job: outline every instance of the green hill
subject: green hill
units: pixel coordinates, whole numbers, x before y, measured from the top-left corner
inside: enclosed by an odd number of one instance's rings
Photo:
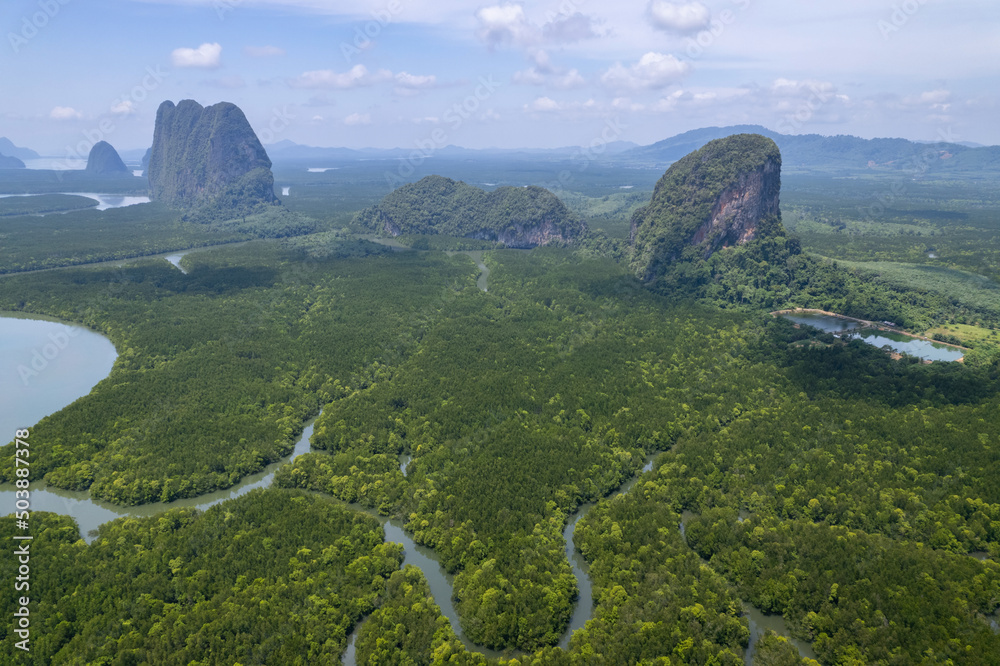
[[[650,203],[633,214],[630,235],[632,250],[631,266],[636,274],[646,282],[655,282],[669,265],[683,259],[706,259],[720,248],[743,244],[765,235],[781,233],[779,205],[781,154],[773,141],[760,135],[740,134],[710,142],[671,166],[657,184]]]
[[[126,166],[117,152],[110,144],[105,141],[100,141],[93,146],[89,154],[86,169],[88,172],[99,175],[106,175],[125,174],[131,176],[131,170]]]
[[[403,234],[441,234],[501,242],[509,247],[524,248],[576,239],[585,232],[586,227],[555,195],[541,187],[504,187],[488,192],[465,183],[440,176],[428,176],[415,183],[403,185],[388,195],[378,204],[359,213],[358,222],[378,232],[395,236]]]

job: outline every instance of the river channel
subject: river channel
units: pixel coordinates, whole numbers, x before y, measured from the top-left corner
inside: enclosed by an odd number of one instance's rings
[[[117,354],[111,342],[97,333],[59,321],[13,313],[0,313],[0,365],[9,377],[0,396],[11,409],[5,409],[0,427],[0,439],[13,439],[14,430],[32,425],[84,396],[110,373]],[[86,493],[46,487],[40,483],[32,484],[30,510],[51,512],[72,517],[78,523],[82,538],[90,544],[98,537],[98,526],[121,517],[149,517],[174,508],[205,509],[254,489],[271,487],[277,469],[310,450],[313,421],[307,423],[289,455],[228,489],[178,501],[125,507],[95,500]],[[434,599],[467,649],[494,657],[504,654],[474,645],[462,631],[453,602],[453,577],[445,572],[433,550],[417,545],[405,531],[401,520],[390,519],[356,505],[348,505],[378,518],[387,540],[403,544],[405,565],[417,565],[427,580]],[[578,523],[595,504],[583,504],[569,518],[563,531],[567,555],[580,591],[570,622],[558,645],[567,649],[572,633],[583,627],[593,613],[593,594],[588,565],[574,546],[573,537]],[[748,655],[765,627],[787,636],[783,621],[747,607],[752,637]],[[476,284],[485,292],[489,270],[482,261],[482,252],[466,252],[482,271]],[[14,507],[16,489],[10,484],[0,484],[0,506]],[[357,625],[343,657],[345,665],[354,663],[354,645],[361,622]],[[609,498],[628,492],[639,479],[641,472],[612,493]],[[793,640],[803,656],[812,656],[809,645]],[[164,257],[178,268],[184,252]],[[401,471],[405,474],[412,459],[408,456],[400,458]],[[651,471],[653,456],[648,456],[642,472]]]

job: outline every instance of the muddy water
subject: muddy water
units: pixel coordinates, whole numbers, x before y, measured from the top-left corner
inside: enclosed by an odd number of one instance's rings
[[[593,596],[593,586],[589,576],[589,565],[580,551],[576,549],[573,539],[578,522],[586,516],[596,503],[587,503],[580,506],[569,519],[563,531],[566,555],[577,581],[579,594],[567,629],[559,642],[560,647],[567,650],[572,634],[579,629],[583,628],[592,615],[594,603]],[[641,474],[652,470],[654,457],[660,452],[657,452],[648,456],[640,474],[633,477],[606,498],[610,500],[629,491],[639,479]]]

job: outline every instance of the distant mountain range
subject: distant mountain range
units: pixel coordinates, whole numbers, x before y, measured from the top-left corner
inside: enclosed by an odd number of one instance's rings
[[[920,142],[896,138],[865,139],[848,135],[824,136],[817,134],[788,135],[775,132],[758,125],[739,125],[723,127],[712,127],[689,131],[647,146],[621,141],[608,144],[603,150],[592,150],[587,153],[604,162],[661,169],[714,140],[736,134],[761,134],[773,140],[781,150],[784,171],[841,173],[874,170],[897,172],[918,177],[928,174],[966,173],[995,175],[1000,173],[1000,146],[980,146],[968,143]],[[411,155],[415,149],[359,149],[310,147],[285,140],[265,147],[271,159],[278,163],[284,162],[313,161],[318,168],[323,160],[342,162],[363,159],[395,159]],[[423,151],[427,158],[470,159],[481,157],[509,159],[535,159],[564,160],[580,156],[581,147],[567,147],[548,149],[469,149],[449,145],[433,151]]]
[[[995,176],[1000,174],[1000,146],[983,146],[969,142],[929,142],[892,138],[865,139],[848,135],[826,136],[815,134],[792,135],[775,132],[758,125],[737,125],[693,130],[644,146],[624,141],[613,142],[586,152],[587,157],[611,164],[662,169],[712,140],[743,133],[760,134],[772,139],[780,147],[784,171],[840,173],[867,171],[897,172],[918,177],[928,174],[953,174]],[[369,159],[399,159],[412,156],[417,148],[378,149],[374,148],[315,147],[284,140],[265,146],[268,156],[276,163],[308,163],[313,167],[323,167],[325,162],[340,163]],[[512,160],[563,160],[579,158],[581,147],[565,147],[546,149],[472,149],[449,145],[440,148],[420,150],[423,157],[456,160],[484,158]],[[26,160],[40,158],[36,151],[16,146],[8,138],[0,138],[0,154]],[[122,158],[129,162],[138,162],[145,151],[136,149],[120,151]]]
[[[347,161],[361,159],[391,159],[409,157],[417,148],[403,148],[381,149],[372,148],[354,149],[335,147],[315,147],[298,144],[288,140],[284,140],[264,147],[274,162],[310,160],[322,160]],[[457,158],[484,156],[493,156],[514,158],[521,157],[547,156],[562,159],[579,153],[580,147],[566,147],[547,149],[520,148],[514,149],[470,149],[452,145],[448,145],[440,148],[420,150],[426,155],[438,157]],[[639,147],[637,143],[618,141],[607,144],[601,154],[606,155],[617,155]]]
[[[38,159],[41,156],[36,152],[30,149],[16,146],[7,137],[0,137],[0,154],[22,160]]]
[[[755,124],[724,127],[712,127],[690,131],[656,143],[627,151],[615,157],[615,161],[624,161],[664,167],[715,139],[742,133],[762,134],[775,141],[781,151],[784,170],[853,170],[870,169],[900,171],[917,177],[927,173],[954,172],[962,171],[1000,173],[1000,146],[974,147],[958,143],[924,143],[895,138],[864,139],[850,135],[824,136],[816,134],[790,135],[777,133]]]

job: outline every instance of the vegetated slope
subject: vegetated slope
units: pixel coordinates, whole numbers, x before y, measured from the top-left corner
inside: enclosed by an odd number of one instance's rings
[[[86,171],[99,175],[105,175],[124,174],[131,175],[131,170],[126,166],[117,152],[107,141],[98,141],[92,148],[88,156]]]
[[[711,142],[671,166],[656,185],[650,203],[633,214],[630,237],[633,250],[630,266],[645,283],[655,282],[674,262],[704,260],[721,248],[748,242],[767,235],[782,235],[779,204],[781,157],[775,142],[760,135],[736,135]]]
[[[357,218],[360,223],[381,233],[395,235],[406,234],[445,234],[500,242],[509,247],[525,248],[557,242],[571,241],[584,233],[586,227],[555,195],[541,187],[501,187],[488,192],[462,182],[439,176],[428,176],[415,183],[403,185],[385,197],[380,203],[361,212]]]
[[[273,191],[273,175],[270,170],[271,162],[242,111],[234,104],[222,102],[206,108],[192,100],[184,100],[175,106],[171,101],[164,101],[158,109],[148,168],[148,176],[152,198],[180,208],[197,209],[204,214],[218,218],[237,217],[258,211],[265,205],[278,203]]]

